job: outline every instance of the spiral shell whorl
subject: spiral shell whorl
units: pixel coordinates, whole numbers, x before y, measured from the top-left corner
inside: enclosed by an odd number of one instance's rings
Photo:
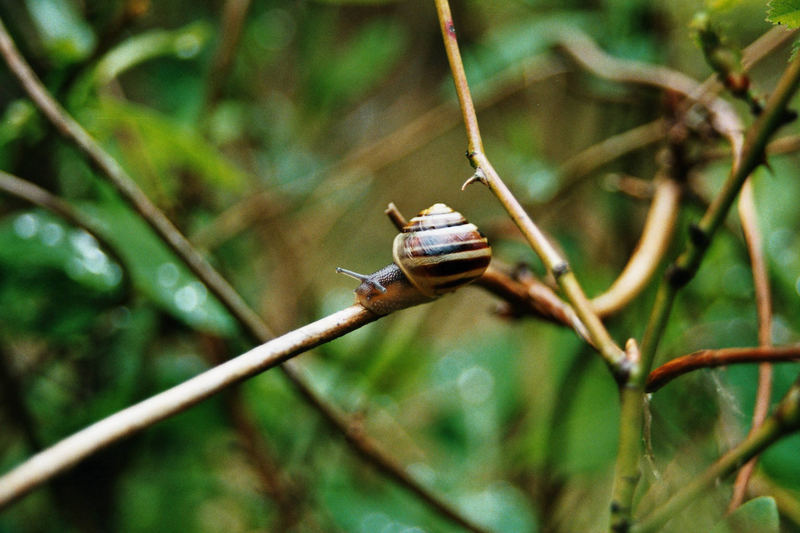
[[[422,211],[407,224],[394,240],[393,249],[394,261],[412,283],[426,296],[433,297],[449,292],[480,277],[488,266],[491,259],[491,249],[488,242],[475,225],[468,222],[460,213],[441,203],[437,203],[427,209]]]

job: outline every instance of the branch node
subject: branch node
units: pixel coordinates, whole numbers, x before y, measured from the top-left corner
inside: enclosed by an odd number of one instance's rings
[[[465,156],[468,160],[473,168],[478,169],[478,164],[476,160],[476,155],[477,157],[478,152],[474,150],[468,150],[465,152]]]
[[[699,248],[703,249],[707,248],[710,243],[710,238],[709,234],[696,223],[692,223],[689,227],[689,234],[690,240],[693,244]]]
[[[666,281],[675,289],[679,289],[685,286],[693,277],[694,273],[687,268],[674,264],[667,268],[665,275]]]
[[[571,268],[567,261],[562,261],[562,262],[555,264],[552,269],[553,276],[557,280],[562,276],[570,272]]]

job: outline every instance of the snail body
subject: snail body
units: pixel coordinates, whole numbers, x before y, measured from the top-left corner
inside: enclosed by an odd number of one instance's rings
[[[469,223],[461,214],[442,203],[438,203],[421,212],[407,223],[395,238],[393,245],[393,263],[369,275],[362,275],[343,269],[336,269],[363,282],[355,289],[357,302],[369,310],[381,315],[429,301],[469,283],[480,277],[489,265],[491,258],[491,248],[487,240],[474,224]]]

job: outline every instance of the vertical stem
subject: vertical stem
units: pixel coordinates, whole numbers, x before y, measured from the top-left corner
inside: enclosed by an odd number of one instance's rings
[[[468,153],[483,152],[483,146],[476,114],[459,49],[451,11],[448,0],[435,0],[436,7],[444,42],[445,49],[451,69],[461,110],[464,119],[468,140]]]
[[[741,223],[751,260],[759,326],[758,330],[759,346],[768,347],[772,345],[771,337],[772,321],[771,296],[767,268],[763,250],[761,232],[759,227],[753,183],[751,178],[743,186],[738,205]],[[770,404],[772,389],[772,364],[762,362],[758,367],[758,383],[756,400],[752,420],[751,432],[755,431],[765,420]],[[742,467],[737,475],[728,512],[735,510],[744,500],[748,484],[758,457],[754,457]]]
[[[641,475],[639,463],[640,462],[643,421],[643,403],[644,397],[637,387],[630,385],[622,386],[620,398],[621,403],[619,444],[610,509],[611,513],[611,530],[615,532],[626,532],[629,528],[634,493]]]

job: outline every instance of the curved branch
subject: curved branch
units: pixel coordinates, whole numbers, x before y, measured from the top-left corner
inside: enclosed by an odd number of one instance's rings
[[[757,308],[759,346],[770,347],[772,343],[771,335],[772,327],[772,311],[771,296],[766,262],[763,249],[761,232],[759,227],[752,178],[746,181],[742,188],[738,205],[740,218],[751,261]],[[758,385],[752,421],[751,433],[761,425],[766,418],[771,401],[772,389],[772,368],[770,363],[761,363],[758,372]],[[753,458],[739,470],[734,485],[734,491],[728,510],[732,511],[743,502],[749,480],[755,466],[756,458]]]
[[[588,174],[600,167],[628,153],[655,143],[664,139],[668,128],[667,121],[661,117],[652,121],[608,137],[597,143],[584,149],[562,163],[557,170],[558,179],[561,186],[555,194],[547,203],[554,203],[559,201],[569,194],[582,180]]]
[[[729,103],[710,94],[706,87],[682,73],[666,67],[612,57],[599,48],[585,33],[577,29],[564,32],[560,41],[562,46],[578,64],[596,76],[613,81],[646,85],[675,92],[705,107],[711,114],[712,124],[716,130],[726,138],[731,145],[735,161],[739,159],[743,144],[742,126],[737,114]]]
[[[509,276],[493,263],[474,283],[502,299],[507,307],[502,314],[515,317],[529,315],[574,328],[578,334],[585,339],[587,334],[582,324],[572,308],[565,302],[548,286],[532,276],[522,280]]]
[[[673,179],[661,179],[656,185],[656,189],[639,242],[622,272],[609,289],[590,301],[599,316],[606,316],[617,312],[623,308],[643,290],[652,277],[668,248],[672,238],[679,209],[681,194],[681,186]]]
[[[800,361],[800,345],[781,347],[768,347],[730,348],[714,350],[703,350],[676,358],[653,370],[648,377],[646,385],[646,392],[654,392],[679,376],[698,369],[719,367],[733,364]]]

